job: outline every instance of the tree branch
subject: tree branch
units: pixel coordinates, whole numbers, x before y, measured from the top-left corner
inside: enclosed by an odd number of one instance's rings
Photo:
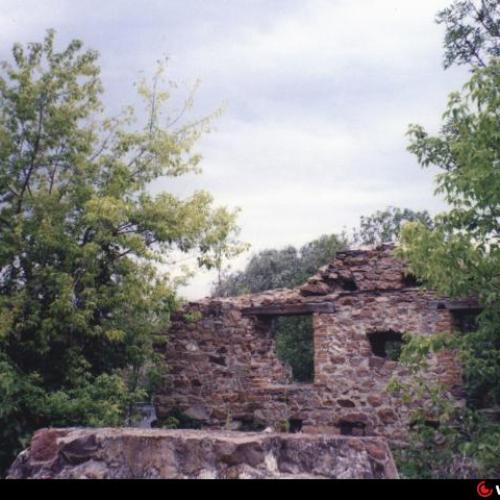
[[[17,208],[17,214],[21,213],[23,198],[24,194],[29,185],[30,179],[35,167],[35,161],[39,151],[41,139],[41,135],[44,113],[43,101],[40,106],[38,118],[37,135],[35,140],[35,144],[32,152],[30,164],[22,187],[20,192],[19,197]]]

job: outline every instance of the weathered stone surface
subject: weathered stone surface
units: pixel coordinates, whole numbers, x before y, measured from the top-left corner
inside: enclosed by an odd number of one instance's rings
[[[454,310],[455,303],[428,290],[421,290],[407,279],[404,264],[395,258],[391,246],[376,249],[342,252],[328,265],[320,269],[304,286],[289,290],[283,289],[231,298],[209,298],[189,304],[175,316],[164,353],[170,372],[155,398],[156,413],[161,419],[180,412],[196,418],[199,425],[209,429],[236,428],[252,430],[267,427],[282,430],[288,426],[299,426],[305,432],[326,432],[334,434],[379,435],[396,442],[405,434],[410,412],[417,402],[406,404],[386,392],[387,382],[394,376],[404,381],[409,372],[397,362],[375,354],[373,345],[381,335],[411,333],[425,335],[455,330]],[[313,384],[296,384],[292,379],[290,368],[282,363],[275,354],[272,326],[273,315],[301,313],[312,314],[314,329],[314,359],[315,371]],[[429,365],[429,377],[449,385],[452,396],[461,397],[461,372],[453,352],[441,352]],[[201,404],[204,412],[193,412]]]
[[[252,433],[218,431],[119,429],[43,429],[36,432],[33,438],[31,447],[20,454],[10,469],[8,478],[62,479],[73,478],[109,479],[122,478],[324,478],[396,478],[397,474],[391,454],[385,440],[381,438],[362,438],[298,434]]]

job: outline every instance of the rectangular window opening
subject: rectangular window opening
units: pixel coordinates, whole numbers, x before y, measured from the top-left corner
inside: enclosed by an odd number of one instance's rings
[[[312,314],[305,314],[302,315],[275,316],[272,320],[272,330],[275,342],[275,347],[276,353],[279,359],[291,367],[294,382],[301,383],[314,383],[314,335],[313,318]]]
[[[341,420],[336,424],[340,431],[340,434],[346,436],[366,436],[366,424],[361,422],[357,422]]]
[[[455,329],[463,333],[468,333],[475,332],[478,328],[478,317],[481,311],[477,310],[465,310],[463,311],[459,310],[453,312],[453,317]]]
[[[387,359],[393,361],[398,361],[400,357],[403,344],[403,336],[401,333],[392,331],[378,331],[376,332],[368,333],[367,336],[370,343],[372,354],[380,358]]]

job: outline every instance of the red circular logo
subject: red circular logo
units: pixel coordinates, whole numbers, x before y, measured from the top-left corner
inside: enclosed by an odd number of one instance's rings
[[[493,492],[493,489],[487,486],[485,481],[481,481],[477,486],[477,491],[478,495],[484,498],[491,496]]]

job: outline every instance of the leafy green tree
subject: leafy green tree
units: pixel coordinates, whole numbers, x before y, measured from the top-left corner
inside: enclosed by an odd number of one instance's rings
[[[452,335],[447,332],[430,336],[420,336],[406,335],[405,342],[399,361],[412,376],[404,382],[395,377],[389,382],[388,390],[405,403],[417,401],[423,402],[412,413],[407,445],[393,450],[401,477],[426,479],[457,478],[497,477],[499,472],[499,460],[500,426],[480,412],[468,407],[457,407],[456,401],[445,385],[429,378],[427,374],[431,356],[442,349],[456,346]]]
[[[162,67],[154,77],[152,87],[142,81],[137,88],[146,105],[145,123],[141,125],[131,107],[118,117],[106,119],[101,101],[102,87],[99,77],[98,54],[74,40],[62,51],[56,51],[53,31],[49,31],[43,42],[13,46],[13,61],[2,63],[0,81],[0,469],[7,465],[37,427],[52,425],[122,425],[130,403],[145,398],[148,385],[159,377],[154,348],[176,304],[174,282],[157,267],[170,252],[197,252],[207,261],[218,256],[222,220],[225,240],[236,228],[232,213],[212,207],[211,195],[200,191],[183,200],[165,191],[153,197],[148,190],[149,182],[163,176],[176,176],[199,170],[200,156],[192,151],[199,136],[209,130],[213,116],[195,120],[164,114],[169,94],[161,89]]]
[[[353,239],[355,243],[366,245],[378,245],[386,243],[395,243],[399,238],[401,228],[405,223],[410,222],[418,221],[427,227],[432,227],[432,218],[426,210],[422,211],[414,211],[407,208],[403,209],[389,206],[384,210],[379,210],[368,216],[361,216],[359,228],[354,230]]]
[[[401,254],[409,261],[414,272],[437,290],[453,297],[476,296],[485,309],[479,318],[479,329],[462,337],[462,344],[466,358],[467,379],[471,397],[482,400],[484,405],[500,399],[500,244],[500,62],[494,59],[488,66],[476,70],[462,93],[453,93],[450,98],[441,135],[431,136],[420,126],[411,126],[409,133],[413,143],[409,147],[423,166],[436,165],[443,170],[437,177],[437,192],[443,194],[452,210],[435,217],[435,228],[429,229],[420,224],[408,224],[403,228]]]
[[[484,67],[491,56],[500,57],[500,0],[466,0],[464,1],[457,1],[437,14],[437,23],[445,25],[446,31],[444,45],[445,49],[444,58],[445,69],[454,64],[463,64]]]
[[[339,251],[347,249],[350,243],[346,234],[342,233],[339,235],[333,234],[327,235],[323,235],[316,239],[302,246],[299,251],[300,259],[300,272],[296,278],[296,285],[301,284],[317,272],[319,268],[331,262]]]
[[[296,248],[291,245],[282,249],[266,249],[251,257],[251,258],[244,270],[228,274],[214,287],[213,296],[233,296],[292,286],[294,286],[297,280],[297,276],[300,271],[300,259]]]
[[[230,212],[224,208],[220,208],[215,211],[213,218],[213,224],[216,229],[211,231],[211,235],[205,240],[206,251],[198,259],[200,266],[204,266],[208,269],[215,268],[217,271],[217,286],[222,286],[222,280],[224,272],[224,265],[226,261],[248,250],[249,245],[238,240],[239,229],[236,225],[236,219],[239,211],[237,210]],[[212,252],[207,251],[212,247]]]
[[[484,1],[478,6],[471,2],[456,2],[439,14],[438,21],[447,25],[445,64],[470,64],[473,75],[460,92],[451,93],[439,135],[431,135],[418,125],[409,126],[410,150],[424,167],[432,165],[442,169],[436,178],[437,190],[449,204],[450,210],[435,217],[433,227],[429,228],[417,222],[404,225],[398,254],[408,261],[413,272],[427,284],[441,293],[457,298],[476,297],[483,308],[474,328],[457,335],[412,339],[403,347],[402,359],[418,366],[429,353],[446,347],[456,348],[463,362],[468,408],[461,409],[451,404],[445,390],[424,383],[416,374],[409,391],[425,391],[433,397],[436,422],[440,427],[432,429],[426,426],[425,415],[417,415],[415,442],[401,453],[401,464],[411,464],[406,471],[407,476],[458,477],[499,476],[500,472],[500,428],[498,422],[485,417],[484,408],[499,406],[500,400],[500,91],[499,28],[500,22],[499,2]]]
[[[253,256],[244,270],[227,275],[222,281],[215,286],[212,296],[235,296],[249,293],[253,293],[280,288],[291,288],[302,284],[322,266],[330,262],[338,251],[346,248],[348,243],[345,235],[340,235],[331,234],[322,236],[304,245],[298,250],[292,246],[288,246],[282,249],[269,249],[263,250]]]

